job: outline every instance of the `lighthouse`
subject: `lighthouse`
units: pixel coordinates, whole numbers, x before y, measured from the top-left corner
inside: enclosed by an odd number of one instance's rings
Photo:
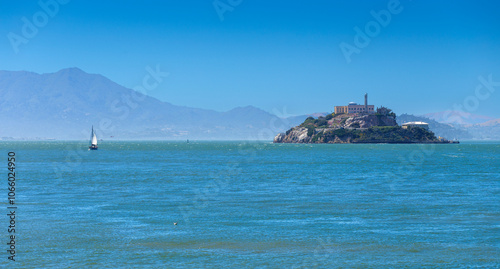
[[[365,106],[364,110],[367,115],[368,113],[368,96],[366,92],[365,95],[365,100],[364,104]]]

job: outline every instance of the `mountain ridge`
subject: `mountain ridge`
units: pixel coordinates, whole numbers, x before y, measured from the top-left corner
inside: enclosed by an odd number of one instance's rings
[[[0,120],[12,128],[0,132],[0,137],[41,137],[61,139],[73,139],[81,136],[82,132],[94,124],[100,137],[116,137],[136,139],[180,139],[184,138],[201,139],[226,139],[257,138],[260,130],[270,127],[270,121],[280,120],[277,116],[252,106],[237,108],[224,112],[174,105],[140,93],[122,86],[99,74],[90,74],[76,67],[59,70],[54,73],[39,74],[26,71],[0,71],[0,94],[4,97],[0,102]],[[256,118],[246,116],[250,114],[259,116]],[[272,139],[271,135],[261,139]]]
[[[488,116],[473,114],[468,112],[456,111],[442,111],[440,112],[427,113],[421,116],[437,121],[441,123],[452,124],[459,124],[463,125],[472,124],[476,124],[481,123],[495,119],[495,118]]]
[[[430,118],[425,116],[420,117],[421,119],[438,122],[441,126],[437,127],[436,133],[443,134],[450,136],[450,132],[454,135],[453,137],[460,139],[485,140],[500,140],[500,118],[496,119],[492,117],[457,111],[446,111],[442,112],[424,114],[432,116]],[[431,128],[433,128],[432,123],[430,123]],[[433,125],[436,127],[437,123]]]

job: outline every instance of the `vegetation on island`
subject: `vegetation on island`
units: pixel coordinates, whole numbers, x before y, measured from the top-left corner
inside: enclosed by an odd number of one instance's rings
[[[312,137],[311,142],[314,143],[318,142],[322,137],[324,141],[334,141],[336,138],[342,141],[350,141],[350,143],[406,143],[419,141],[422,142],[428,142],[437,140],[434,134],[430,131],[420,128],[416,128],[404,129],[399,126],[374,126],[363,130],[357,129],[340,129],[330,130],[323,132],[319,132]]]

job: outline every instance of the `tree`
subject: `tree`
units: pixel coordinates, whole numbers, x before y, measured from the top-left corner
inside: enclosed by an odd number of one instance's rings
[[[395,119],[396,118],[396,114],[390,109],[386,107],[382,106],[377,108],[376,114],[379,115],[391,117]]]
[[[313,136],[315,132],[315,128],[311,126],[309,127],[307,127],[308,133],[307,131],[307,135],[310,137]]]

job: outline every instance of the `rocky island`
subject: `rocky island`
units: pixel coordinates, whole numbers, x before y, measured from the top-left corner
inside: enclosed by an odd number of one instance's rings
[[[336,112],[316,119],[312,117],[307,118],[303,123],[283,133],[278,134],[274,139],[274,143],[458,143],[458,141],[450,141],[440,137],[436,137],[434,133],[427,128],[426,123],[418,123],[399,126],[396,122],[396,115],[392,110],[385,107],[381,107],[371,113],[349,113],[339,112],[336,106]]]

